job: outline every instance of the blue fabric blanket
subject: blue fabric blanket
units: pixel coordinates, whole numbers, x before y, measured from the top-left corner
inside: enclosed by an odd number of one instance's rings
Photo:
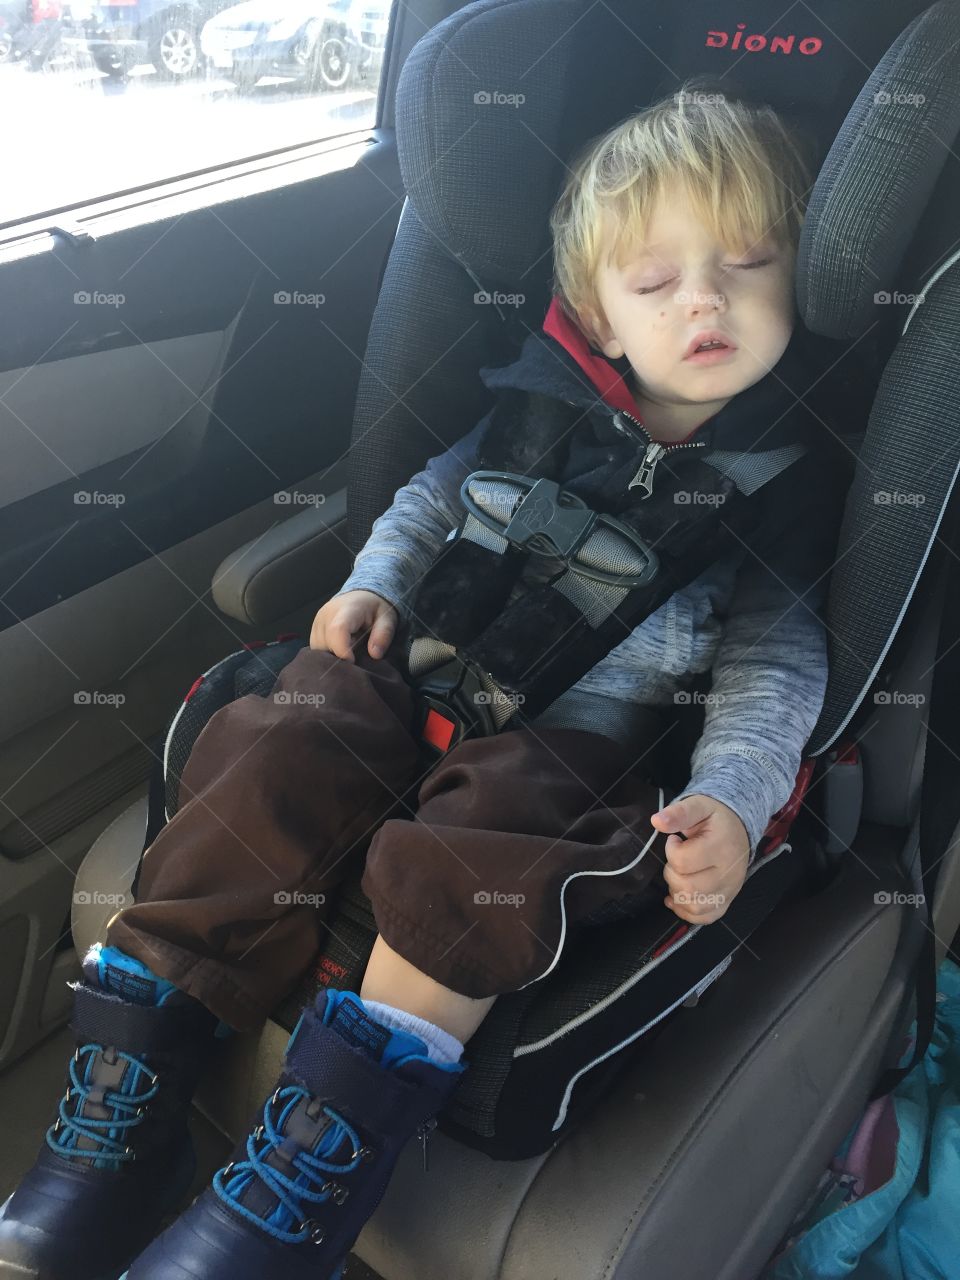
[[[960,1275],[960,967],[946,959],[939,970],[935,1030],[926,1056],[892,1094],[871,1104],[843,1143],[819,1185],[815,1203],[763,1274],[763,1280],[820,1280],[851,1276],[859,1280],[956,1280]]]

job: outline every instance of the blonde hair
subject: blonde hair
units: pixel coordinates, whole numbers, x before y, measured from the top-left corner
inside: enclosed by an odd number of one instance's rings
[[[566,314],[591,338],[584,317],[587,310],[603,315],[596,287],[608,214],[613,223],[613,237],[605,258],[620,267],[645,238],[656,202],[666,188],[679,189],[693,214],[722,242],[743,251],[770,235],[778,245],[796,251],[812,178],[803,151],[805,139],[791,133],[772,108],[696,87],[703,81],[687,80],[679,91],[621,122],[580,150],[549,217],[553,241],[553,290]]]

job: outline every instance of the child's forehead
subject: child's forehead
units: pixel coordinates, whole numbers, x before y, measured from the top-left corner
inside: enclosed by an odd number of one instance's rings
[[[607,265],[623,271],[648,263],[662,260],[677,253],[713,246],[722,251],[745,251],[768,244],[775,238],[772,232],[766,231],[738,236],[732,226],[722,234],[691,216],[679,216],[673,220],[672,228],[669,220],[658,224],[656,219],[650,217],[643,226],[631,225],[625,219],[607,215],[603,225],[604,257]]]

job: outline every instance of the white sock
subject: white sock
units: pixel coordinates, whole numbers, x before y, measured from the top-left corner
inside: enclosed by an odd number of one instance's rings
[[[426,1044],[430,1060],[437,1063],[458,1062],[463,1054],[464,1046],[456,1037],[430,1022],[408,1012],[383,1003],[364,999],[363,1004],[378,1022],[391,1029],[407,1031],[419,1036]]]

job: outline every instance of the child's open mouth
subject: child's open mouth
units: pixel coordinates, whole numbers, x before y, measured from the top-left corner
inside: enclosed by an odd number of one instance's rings
[[[696,351],[685,358],[686,362],[698,364],[712,364],[721,362],[733,356],[737,349],[729,346],[721,346],[719,347],[709,347]]]
[[[737,348],[719,335],[704,335],[692,350],[684,357],[685,361],[700,364],[710,364],[719,362],[729,358],[736,352]]]

